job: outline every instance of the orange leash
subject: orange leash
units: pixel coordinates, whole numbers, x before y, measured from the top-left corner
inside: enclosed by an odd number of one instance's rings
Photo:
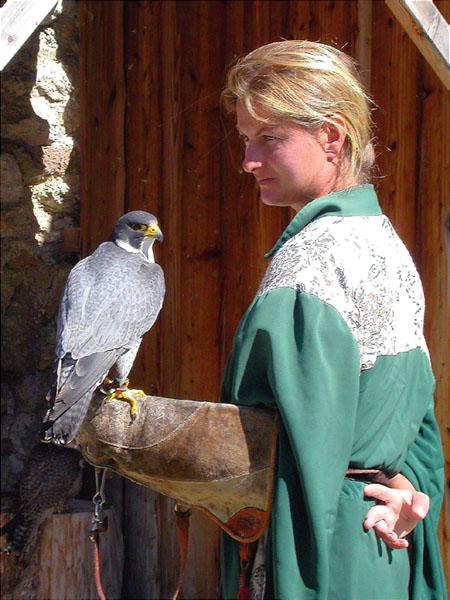
[[[239,580],[239,586],[236,600],[250,600],[250,567],[255,549],[255,543],[240,542],[239,547],[240,569]]]
[[[99,536],[98,531],[92,533],[91,537],[91,541],[93,541],[93,564],[94,576],[97,593],[99,597],[99,600],[106,600],[102,587],[100,575],[99,556]]]
[[[189,535],[189,520],[191,513],[191,509],[183,510],[177,503],[174,508],[175,517],[179,546],[179,550],[180,562],[177,586],[174,594],[172,600],[176,600],[180,591],[183,579],[186,561]]]

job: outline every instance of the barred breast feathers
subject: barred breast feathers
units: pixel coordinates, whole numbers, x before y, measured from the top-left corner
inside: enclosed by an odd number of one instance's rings
[[[257,294],[262,295],[274,289],[289,287],[301,293],[311,294],[334,307],[345,321],[356,339],[360,353],[360,368],[367,369],[373,367],[378,356],[390,356],[420,347],[429,356],[423,333],[424,299],[421,282],[411,257],[386,216],[380,216],[324,217],[312,222],[285,243],[274,255],[268,267]]]

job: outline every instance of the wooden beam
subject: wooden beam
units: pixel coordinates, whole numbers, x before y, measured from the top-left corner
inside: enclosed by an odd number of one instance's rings
[[[449,25],[431,0],[385,0],[387,5],[445,86],[449,91],[450,83]]]
[[[4,68],[53,8],[58,4],[58,0],[8,0],[0,9],[1,30],[0,37],[0,71]]]
[[[372,4],[371,0],[358,0],[357,7],[358,29],[358,34],[356,42],[356,56],[360,69],[360,75],[366,89],[370,92],[371,74],[372,37]]]

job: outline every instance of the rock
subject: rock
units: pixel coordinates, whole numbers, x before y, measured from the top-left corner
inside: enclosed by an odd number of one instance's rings
[[[15,206],[19,204],[23,186],[22,175],[16,160],[11,154],[3,153],[1,156],[1,200],[2,208],[6,208]]]
[[[56,316],[63,286],[75,256],[61,249],[61,229],[79,226],[79,138],[78,1],[63,0],[61,12],[53,11],[35,31],[3,71],[1,80],[2,138],[1,170],[2,178],[2,285],[1,289],[2,347],[2,492],[14,493],[26,450],[35,444],[44,410],[54,353],[54,339]]]
[[[49,126],[47,121],[37,116],[23,119],[16,123],[3,124],[2,129],[2,137],[13,140],[24,142],[32,146],[42,146],[49,143]]]
[[[42,149],[43,153],[42,156],[45,172],[49,174],[53,174],[64,175],[67,169],[70,160],[73,144],[55,142],[52,146],[44,146]]]

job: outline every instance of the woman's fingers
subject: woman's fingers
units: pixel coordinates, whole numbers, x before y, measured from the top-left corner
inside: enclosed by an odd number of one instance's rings
[[[384,520],[380,520],[374,525],[373,529],[382,540],[387,546],[393,549],[400,549],[407,548],[409,544],[407,540],[403,538],[399,538],[397,534],[388,526]]]
[[[367,514],[365,519],[364,524],[365,529],[369,529],[375,526],[375,524],[382,520],[384,521],[386,525],[392,530],[395,524],[395,517],[390,509],[384,505],[379,504],[370,508]]]
[[[414,515],[417,519],[421,519],[425,518],[426,514],[428,513],[429,507],[429,503],[430,501],[429,496],[421,492],[417,491],[413,493],[413,498],[412,505],[411,509]]]
[[[397,505],[401,506],[403,503],[412,507],[413,499],[413,493],[408,490],[395,490],[386,486],[378,484],[370,484],[364,487],[364,492],[365,496],[369,496],[388,504]]]
[[[412,493],[405,490],[393,490],[382,485],[376,484],[372,484],[364,487],[364,494],[377,500],[382,503],[374,506],[369,510],[366,516],[365,525],[366,529],[373,527],[377,521],[383,519],[389,528],[394,529],[402,510],[405,504],[412,504]]]
[[[364,489],[364,495],[376,499],[378,503],[369,509],[364,522],[364,526],[367,530],[373,528],[379,537],[391,548],[404,548],[408,546],[408,542],[402,538],[413,530],[417,522],[425,517],[429,508],[429,496],[420,492],[403,489],[395,489],[377,484],[369,484]]]
[[[397,519],[389,508],[383,505],[376,505],[369,510],[369,511],[364,522],[364,528],[367,530],[373,528],[376,533],[383,541],[387,546],[393,549],[402,549],[408,547],[408,541],[405,539],[398,536],[394,529],[397,522]]]

